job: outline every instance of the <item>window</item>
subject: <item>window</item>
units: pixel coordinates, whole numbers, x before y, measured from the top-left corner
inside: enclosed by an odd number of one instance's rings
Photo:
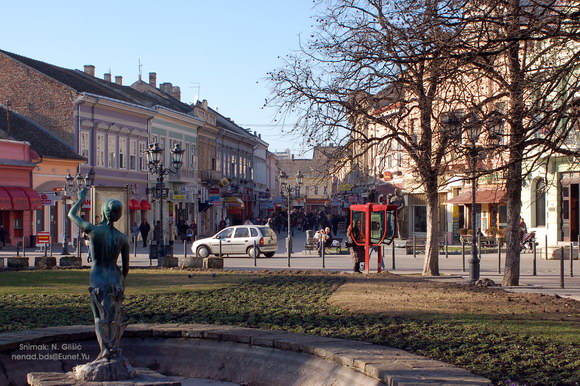
[[[306,185],[305,188],[305,195],[307,196],[309,195],[310,187],[311,186]]]
[[[426,213],[426,206],[414,206],[414,232],[426,232],[427,230]]]
[[[235,234],[234,238],[240,238],[249,237],[249,232],[248,228],[237,228]]]
[[[323,195],[327,196],[328,194],[328,187],[326,186],[324,186],[323,191]]]
[[[197,161],[196,146],[193,144],[191,144],[190,147],[190,167],[193,169],[197,169],[197,164],[196,159]],[[216,170],[215,168],[211,170]],[[211,162],[214,163],[214,161]]]
[[[147,144],[144,142],[139,142],[139,160],[140,170],[143,171],[147,170],[147,161],[145,152],[147,148]]]
[[[258,236],[258,231],[254,228],[248,228],[250,229],[251,237],[258,237],[259,235]]]
[[[119,137],[119,168],[124,169],[127,167],[126,162],[127,142],[127,138],[123,137]]]
[[[89,133],[87,132],[81,132],[80,143],[80,155],[84,157],[89,158]]]
[[[116,168],[117,166],[116,158],[117,150],[116,141],[117,137],[113,135],[109,135],[108,138],[108,145],[107,149],[108,153],[108,167],[111,168]]]
[[[129,168],[132,170],[136,170],[137,166],[137,141],[133,140],[130,140],[129,157]]]
[[[96,166],[105,166],[105,138],[103,134],[97,134],[97,141],[96,152],[97,150]]]
[[[318,186],[314,186],[314,195],[318,195],[319,191]]]
[[[546,188],[545,183],[543,179],[539,179],[536,184],[535,191],[535,219],[536,223],[535,226],[546,226],[546,191],[545,193]]]

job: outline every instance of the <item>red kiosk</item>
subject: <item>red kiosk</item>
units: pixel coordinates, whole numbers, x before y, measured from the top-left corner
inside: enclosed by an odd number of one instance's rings
[[[388,244],[392,243],[397,233],[397,229],[396,212],[399,206],[395,205],[369,203],[365,204],[356,204],[350,206],[351,220],[351,225],[360,220],[361,231],[364,236],[364,243],[359,240],[353,240],[357,245],[365,247],[365,270],[368,275],[370,268],[370,250],[372,246],[379,246],[384,243]],[[382,272],[382,248],[378,248],[378,272]]]

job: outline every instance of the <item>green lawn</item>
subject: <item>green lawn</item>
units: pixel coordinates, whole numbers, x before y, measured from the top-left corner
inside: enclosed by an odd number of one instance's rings
[[[533,332],[522,333],[505,327],[506,323],[491,318],[478,320],[471,315],[446,319],[439,310],[428,317],[402,313],[390,315],[386,311],[358,313],[329,303],[329,298],[348,280],[345,275],[322,275],[218,273],[215,277],[208,273],[160,270],[133,270],[129,275],[126,305],[130,323],[212,323],[284,330],[359,340],[396,347],[455,364],[487,377],[498,383],[537,384],[578,384],[580,380],[580,348],[577,340],[554,341],[551,323],[539,324]],[[0,332],[58,325],[93,324],[86,291],[88,271],[55,270],[27,272],[0,272]],[[556,324],[556,329],[578,327],[577,319]]]

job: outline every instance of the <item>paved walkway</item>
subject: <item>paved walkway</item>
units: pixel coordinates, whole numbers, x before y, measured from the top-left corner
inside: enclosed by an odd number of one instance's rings
[[[316,269],[330,271],[351,271],[353,267],[352,259],[346,250],[340,255],[330,254],[325,257],[324,268],[322,259],[313,251],[304,251],[305,237],[305,232],[296,232],[293,242],[294,246],[289,268],[285,240],[285,234],[280,234],[278,251],[273,258],[259,258],[255,261],[247,256],[225,258],[224,267],[229,270],[259,270]],[[537,261],[537,276],[532,275],[533,257],[531,253],[523,253],[521,261],[521,267],[520,286],[505,289],[515,292],[534,292],[573,298],[580,301],[580,262],[574,261],[574,277],[570,277],[570,260],[564,260],[564,289],[560,285],[560,260],[546,260],[538,254]],[[395,248],[395,261],[393,269],[392,246],[385,246],[385,269],[393,273],[406,274],[421,274],[425,255],[420,254],[415,258],[411,255],[407,255],[404,248]],[[467,280],[468,276],[468,263],[469,255],[465,257],[466,271],[463,271],[462,255],[449,255],[449,257],[440,254],[440,272],[446,279]],[[480,274],[480,278],[490,278],[500,285],[503,275],[498,273],[498,257],[496,253],[482,255]],[[131,266],[142,267],[158,264],[156,260],[149,261],[148,250],[139,244],[136,251],[131,250]],[[0,257],[15,256],[15,248],[1,248]],[[174,244],[174,256],[184,256],[184,248],[182,243]],[[371,271],[376,272],[377,264],[376,254],[372,255],[371,262]],[[63,247],[55,247],[53,251],[54,255],[59,256]],[[43,254],[29,250],[26,256],[39,256]],[[500,266],[503,274],[505,254],[502,254],[502,260]],[[83,252],[83,262],[87,264],[86,260],[87,254]],[[189,245],[186,253],[191,256],[191,250]],[[70,250],[74,255],[75,249],[71,246]]]

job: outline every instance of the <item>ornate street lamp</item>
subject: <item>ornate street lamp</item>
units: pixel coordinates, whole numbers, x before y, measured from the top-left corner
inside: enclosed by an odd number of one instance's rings
[[[155,193],[156,198],[158,198],[160,203],[160,220],[161,244],[157,244],[158,252],[158,264],[162,265],[160,258],[164,258],[166,254],[165,235],[163,229],[163,201],[165,188],[164,181],[164,176],[170,174],[177,174],[183,163],[183,155],[185,150],[181,148],[180,143],[176,143],[171,150],[171,162],[172,168],[165,168],[162,161],[164,149],[160,148],[158,143],[153,143],[148,145],[148,149],[145,151],[148,162],[149,171],[151,175],[157,175],[157,179]]]
[[[478,234],[476,220],[477,222],[477,205],[476,200],[477,178],[477,160],[479,156],[479,151],[477,145],[481,132],[481,126],[480,122],[475,115],[470,115],[465,121],[465,125],[466,131],[470,144],[468,151],[470,162],[472,190],[471,215],[472,240],[471,257],[469,260],[469,279],[471,283],[475,283],[480,278],[480,261],[478,255]]]
[[[69,255],[68,246],[68,238],[67,231],[69,228],[70,221],[67,216],[68,212],[66,201],[66,197],[76,194],[85,187],[89,188],[93,185],[95,172],[92,167],[85,177],[83,177],[78,170],[76,177],[73,177],[69,172],[65,178],[64,195],[63,206],[65,215],[63,223],[64,227],[63,236],[63,246],[62,255]],[[77,247],[77,256],[81,258],[81,230],[79,226],[78,230]]]
[[[287,195],[288,201],[288,206],[287,241],[287,251],[288,267],[290,267],[290,262],[292,250],[292,242],[291,221],[292,199],[292,190],[297,188],[299,189],[303,182],[303,176],[300,170],[296,173],[296,186],[291,186],[289,182],[289,177],[285,172],[281,170],[280,173],[280,179],[283,191],[285,190]]]

